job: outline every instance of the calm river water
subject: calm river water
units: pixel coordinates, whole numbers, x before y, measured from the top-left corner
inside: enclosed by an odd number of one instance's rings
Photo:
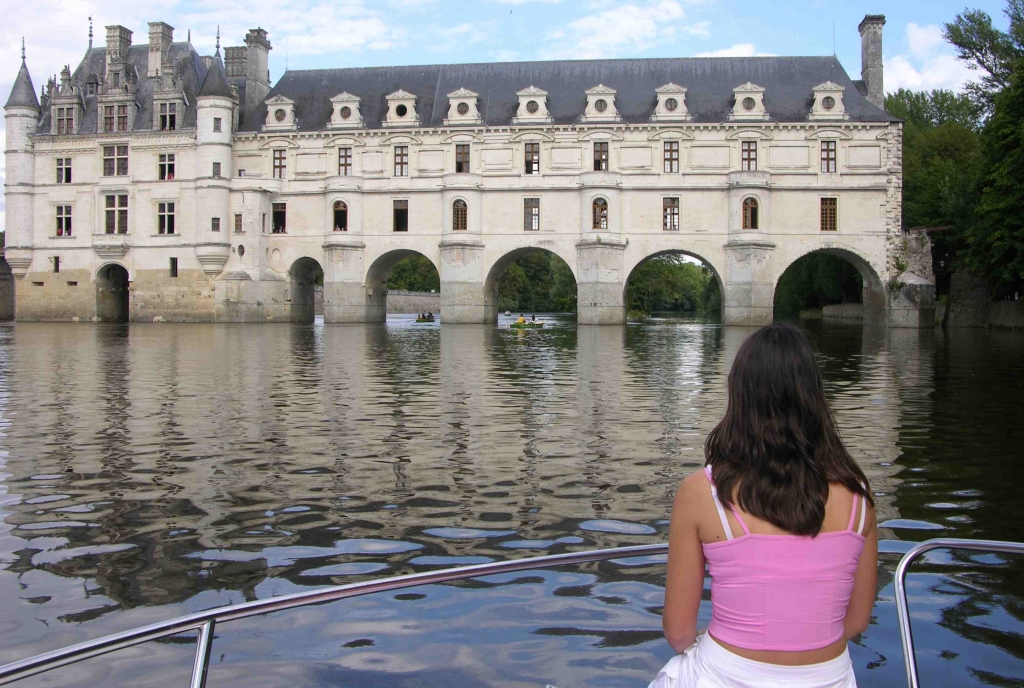
[[[674,487],[702,464],[702,441],[725,410],[725,374],[748,331],[696,320],[656,319],[623,327],[584,328],[557,319],[544,331],[518,332],[491,326],[420,325],[400,316],[384,326],[6,324],[0,328],[0,663],[200,609],[373,577],[538,554],[663,541]],[[388,593],[218,626],[209,685],[517,686],[645,685],[672,652],[659,634],[664,570],[659,562],[634,559]],[[846,440],[877,494],[883,553],[875,623],[851,650],[862,686],[905,686],[890,574],[909,543],[938,535],[1024,540],[1024,335],[997,331],[921,332],[812,324],[830,397]],[[935,554],[912,576],[912,606],[924,685],[1024,685],[1024,567],[997,556]],[[193,640],[183,637],[61,670],[47,685],[181,685],[190,667]]]

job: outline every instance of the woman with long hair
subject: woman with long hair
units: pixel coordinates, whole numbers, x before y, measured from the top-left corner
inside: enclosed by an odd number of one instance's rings
[[[666,639],[677,653],[651,683],[651,688],[787,686],[801,688],[848,688],[857,686],[846,643],[867,629],[876,593],[877,533],[873,501],[865,476],[845,448],[825,398],[821,376],[807,338],[792,324],[771,324],[749,337],[738,351],[728,378],[728,405],[724,418],[710,433],[705,444],[706,466],[682,481],[672,507],[663,625]],[[711,578],[712,617],[708,631],[698,636],[697,617],[703,590],[705,562]]]

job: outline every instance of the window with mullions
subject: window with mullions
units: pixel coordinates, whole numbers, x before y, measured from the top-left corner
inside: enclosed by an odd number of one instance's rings
[[[284,179],[286,172],[286,151],[282,149],[275,149],[272,154],[273,166],[273,178],[280,179]]]
[[[72,206],[68,205],[58,205],[56,208],[56,236],[72,236]]]
[[[105,234],[126,234],[128,231],[128,194],[105,195]]]
[[[159,126],[160,130],[176,130],[176,103],[159,103]]]
[[[753,198],[748,198],[743,201],[742,210],[743,214],[742,223],[743,230],[757,230],[759,227],[759,208],[757,200]]]
[[[237,233],[243,233],[243,215],[240,213],[236,213],[234,216],[234,231]]]
[[[161,180],[173,180],[175,177],[175,154],[158,154],[158,178]]]
[[[72,181],[72,158],[56,158],[56,182],[59,184],[70,184]]]
[[[408,164],[409,160],[408,146],[395,146],[394,151],[394,176],[399,177],[408,177],[409,168]]]
[[[820,198],[820,215],[821,221],[820,230],[833,232],[837,231],[837,198]]]
[[[679,198],[663,198],[663,231],[679,231]]]
[[[211,232],[220,232],[220,217],[212,217],[211,220]]]
[[[679,173],[680,145],[678,141],[666,141],[664,144],[664,173]]]
[[[468,222],[468,205],[464,200],[458,199],[453,202],[453,225],[452,229],[455,231],[462,231],[467,230]]]
[[[103,132],[113,132],[115,129],[115,106],[111,105],[107,105],[103,107]]]
[[[158,228],[158,234],[175,234],[175,203],[171,202],[161,202],[157,204]]]
[[[455,173],[470,173],[470,144],[456,144],[455,159]]]
[[[540,203],[539,198],[526,198],[524,201],[524,231],[539,231],[540,227]]]
[[[74,134],[74,107],[56,107],[57,115],[57,135]]]
[[[757,141],[741,141],[741,167],[742,171],[757,171]]]
[[[334,226],[334,231],[339,232],[346,232],[348,228],[347,226],[348,214],[348,208],[346,203],[342,201],[337,201],[333,203]]]
[[[606,200],[602,198],[596,198],[592,204],[592,229],[608,229],[608,204]]]
[[[821,172],[826,173],[835,173],[837,170],[837,141],[821,141]]]
[[[282,234],[286,233],[286,203],[272,203],[272,234]]]
[[[213,162],[212,165],[212,176],[215,178],[221,178],[221,162]]]
[[[606,142],[595,142],[593,147],[594,159],[593,171],[601,171],[608,170],[609,148],[609,144]]]
[[[525,174],[532,175],[540,175],[540,143],[525,143]]]
[[[128,131],[128,104],[119,104],[117,107],[117,131]]]
[[[339,176],[352,176],[352,148],[345,147],[339,149]]]
[[[128,174],[128,145],[103,146],[103,176],[124,176]]]

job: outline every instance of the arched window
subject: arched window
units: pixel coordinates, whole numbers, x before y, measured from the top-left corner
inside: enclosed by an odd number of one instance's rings
[[[460,199],[453,202],[453,231],[462,231],[467,230],[468,220],[468,207],[465,201]]]
[[[333,204],[334,222],[334,231],[339,232],[347,231],[348,209],[346,204],[342,201],[337,201]]]
[[[759,227],[759,207],[756,198],[748,198],[743,201],[743,221],[742,228],[745,230],[757,230]]]
[[[592,207],[593,211],[593,218],[592,229],[608,229],[608,204],[606,200],[602,198],[598,198],[593,201]]]

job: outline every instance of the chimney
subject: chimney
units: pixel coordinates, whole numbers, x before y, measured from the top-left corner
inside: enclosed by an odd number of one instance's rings
[[[248,111],[264,102],[270,89],[268,66],[269,52],[272,48],[265,30],[259,28],[248,31],[245,39],[246,51],[246,101],[243,108]]]
[[[163,65],[167,61],[168,55],[173,39],[174,28],[163,22],[150,22],[149,27],[149,49],[147,77],[156,77]]]
[[[867,92],[867,100],[878,107],[884,109],[884,99],[882,41],[883,29],[885,22],[885,15],[866,15],[858,27],[861,36],[862,48],[862,70],[861,77]]]
[[[106,61],[108,66],[114,62],[122,62],[126,60],[128,51],[131,46],[132,32],[123,26],[115,25],[105,27],[107,35],[106,40]]]
[[[244,46],[236,47],[224,47],[224,59],[226,76],[230,78],[246,78],[246,57],[247,48]]]

